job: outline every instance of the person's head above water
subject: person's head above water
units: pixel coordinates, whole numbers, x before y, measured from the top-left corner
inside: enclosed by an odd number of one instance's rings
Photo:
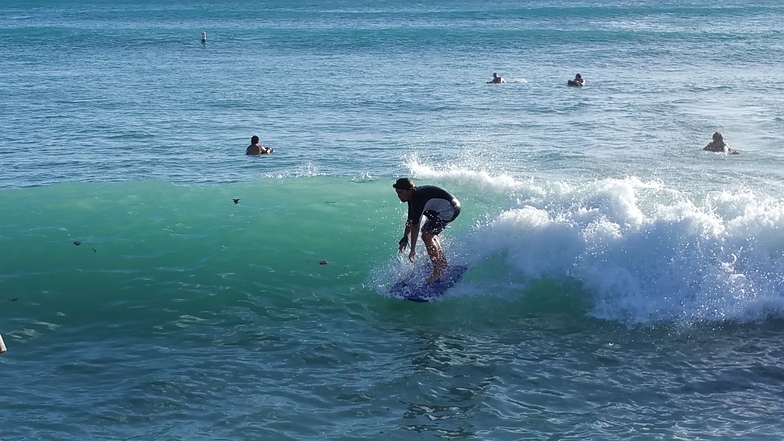
[[[581,77],[582,79],[581,74],[577,73],[576,75],[575,73],[575,78],[577,79],[581,79]]]
[[[401,202],[407,202],[413,199],[414,191],[415,186],[412,181],[408,178],[399,178],[393,185],[396,191],[398,197]]]
[[[720,132],[716,131],[712,136],[712,138],[714,142],[718,142],[723,140],[723,136]]]
[[[255,135],[253,137],[252,135],[251,142],[253,144],[255,144],[259,142],[259,137]]]

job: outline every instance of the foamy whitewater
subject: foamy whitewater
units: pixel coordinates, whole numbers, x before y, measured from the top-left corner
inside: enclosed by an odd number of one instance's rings
[[[784,436],[782,403],[784,314],[784,82],[784,7],[775,1],[689,2],[574,1],[286,2],[85,1],[53,2],[6,0],[0,4],[0,247],[0,333],[9,351],[0,356],[0,439],[304,439],[358,440],[683,439],[778,439]],[[389,295],[392,283],[428,265],[423,248],[413,265],[396,252],[407,212],[390,185],[400,176],[445,188],[458,197],[464,209],[440,237],[450,264],[469,266],[464,278],[442,298],[418,305]],[[702,151],[717,130],[739,155]],[[252,134],[276,152],[256,157],[243,155]],[[587,81],[582,89],[565,85],[578,71]],[[487,84],[494,72],[507,79],[505,84]]]

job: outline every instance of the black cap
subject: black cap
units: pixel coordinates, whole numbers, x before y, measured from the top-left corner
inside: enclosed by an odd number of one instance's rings
[[[408,178],[400,178],[393,184],[393,188],[399,189],[402,190],[410,190],[414,188],[414,185],[412,181]]]

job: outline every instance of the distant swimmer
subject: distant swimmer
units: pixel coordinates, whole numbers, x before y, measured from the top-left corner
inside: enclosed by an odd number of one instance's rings
[[[490,81],[488,81],[488,84],[497,84],[506,83],[506,80],[498,75],[497,73],[493,73],[493,79]]]
[[[202,36],[201,40],[202,44],[206,44],[207,40],[207,36],[206,32],[202,32]]]
[[[246,150],[246,155],[251,155],[268,154],[273,152],[273,148],[266,147],[259,145],[259,137],[254,135],[251,139],[251,145],[248,146]]]
[[[567,85],[572,86],[576,86],[580,87],[585,85],[585,81],[582,77],[581,74],[577,73],[576,75],[575,73],[575,78],[567,81]]]
[[[448,264],[439,241],[437,235],[443,231],[449,223],[455,220],[460,213],[461,205],[457,199],[447,191],[435,186],[424,186],[416,187],[409,178],[400,178],[393,185],[400,201],[408,203],[408,213],[403,237],[399,242],[399,254],[410,246],[409,261],[413,262],[415,258],[415,249],[420,230],[420,222],[423,215],[427,220],[421,228],[421,235],[433,267],[432,275],[425,282],[431,283],[441,279]]]
[[[723,136],[720,132],[716,131],[712,137],[712,141],[703,148],[703,150],[713,152],[720,152],[730,154],[739,154],[738,150],[732,150],[728,144],[723,140]]]

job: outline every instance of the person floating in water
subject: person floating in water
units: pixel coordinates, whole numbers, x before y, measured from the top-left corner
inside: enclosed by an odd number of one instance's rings
[[[493,79],[487,83],[490,84],[497,84],[506,83],[506,80],[498,75],[497,73],[493,73]]]
[[[408,178],[400,178],[393,184],[400,202],[408,202],[408,214],[403,237],[399,242],[399,254],[410,246],[409,261],[414,262],[417,239],[420,232],[433,267],[432,275],[425,282],[431,283],[441,279],[448,264],[437,236],[445,229],[448,224],[456,219],[461,209],[461,204],[454,196],[445,190],[435,186],[426,185],[418,187]],[[420,229],[420,221],[423,215],[428,219]]]
[[[723,136],[720,132],[716,131],[712,137],[712,141],[703,148],[703,150],[713,152],[723,152],[729,154],[739,154],[738,150],[732,150],[728,144],[723,140]]]
[[[582,78],[581,74],[577,73],[576,75],[575,73],[575,78],[567,81],[567,84],[571,86],[584,86],[586,81]]]
[[[254,135],[251,139],[251,145],[248,146],[246,150],[246,155],[251,155],[268,154],[273,152],[273,148],[266,147],[259,145],[259,137]]]

